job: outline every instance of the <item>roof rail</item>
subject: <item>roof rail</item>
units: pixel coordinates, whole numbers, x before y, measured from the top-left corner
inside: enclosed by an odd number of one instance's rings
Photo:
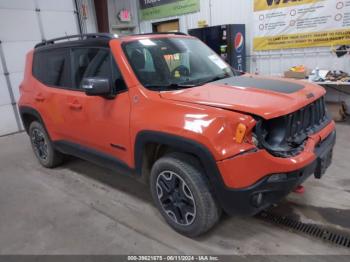
[[[187,35],[186,33],[180,32],[151,32],[153,33],[149,33],[133,34],[134,35],[140,36],[145,35],[152,35],[163,34],[167,34],[182,35]]]
[[[41,42],[37,44],[36,44],[34,48],[36,48],[48,45],[55,44],[55,42],[64,40],[68,40],[69,41],[75,39],[77,40],[94,39],[100,38],[105,39],[110,39],[117,38],[118,36],[114,34],[106,33],[88,33],[90,34],[85,34],[69,35],[62,37],[46,40],[44,40]]]

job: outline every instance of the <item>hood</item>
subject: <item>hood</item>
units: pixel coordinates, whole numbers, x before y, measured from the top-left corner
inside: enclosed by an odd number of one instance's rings
[[[164,99],[199,104],[257,115],[267,119],[273,118],[291,113],[313,102],[325,94],[325,90],[321,87],[306,81],[254,76],[250,75],[244,75],[224,79],[193,88],[168,92],[163,92],[159,95]]]

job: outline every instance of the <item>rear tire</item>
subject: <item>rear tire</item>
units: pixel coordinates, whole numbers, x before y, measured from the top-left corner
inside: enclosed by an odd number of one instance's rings
[[[179,153],[171,153],[157,160],[153,166],[151,171],[150,184],[152,196],[155,203],[160,212],[169,225],[178,232],[189,237],[196,237],[206,232],[216,224],[219,219],[221,214],[221,210],[217,204],[211,192],[209,184],[203,170],[196,159],[190,155]]]
[[[51,168],[55,167],[59,165],[63,162],[63,154],[54,149],[53,145],[45,129],[41,123],[34,120],[30,125],[29,130],[29,134],[33,150],[37,158],[41,165],[47,168]]]

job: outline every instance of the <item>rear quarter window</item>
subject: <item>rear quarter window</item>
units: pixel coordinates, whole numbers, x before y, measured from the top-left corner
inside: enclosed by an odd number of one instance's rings
[[[40,51],[34,53],[33,66],[33,74],[38,80],[46,85],[51,86],[59,87],[72,88],[72,85],[70,69],[70,60],[69,49],[62,49],[58,50]]]

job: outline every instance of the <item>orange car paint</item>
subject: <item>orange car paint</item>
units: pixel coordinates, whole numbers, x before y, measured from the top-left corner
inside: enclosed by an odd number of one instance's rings
[[[28,52],[25,73],[25,77],[21,85],[21,97],[18,105],[32,107],[40,113],[52,141],[61,140],[67,140],[82,144],[103,152],[121,160],[131,168],[135,167],[134,152],[134,145],[137,134],[144,130],[160,131],[190,139],[204,145],[211,153],[216,161],[225,185],[230,188],[240,188],[249,186],[268,174],[292,171],[311,163],[315,158],[313,151],[316,144],[336,128],[333,122],[316,134],[311,135],[303,152],[292,158],[280,158],[272,156],[266,150],[248,151],[256,148],[250,141],[251,132],[257,122],[245,111],[270,119],[293,112],[312,102],[325,94],[323,89],[310,83],[305,83],[305,88],[300,91],[290,94],[275,93],[251,88],[230,87],[223,85],[207,84],[203,86],[179,91],[159,92],[151,91],[143,87],[135,75],[122,49],[122,42],[168,36],[130,36],[110,41],[110,48],[126,83],[128,91],[117,95],[115,99],[109,100],[94,96],[86,96],[84,92],[80,92],[48,87],[36,80],[31,73],[32,69],[33,51]],[[247,128],[245,141],[237,144],[235,140],[236,129],[239,124],[244,124]],[[126,150],[119,150],[110,146],[111,143],[121,145]],[[305,95],[311,92],[315,95],[312,99],[305,99]],[[248,73],[245,77],[251,77]]]

